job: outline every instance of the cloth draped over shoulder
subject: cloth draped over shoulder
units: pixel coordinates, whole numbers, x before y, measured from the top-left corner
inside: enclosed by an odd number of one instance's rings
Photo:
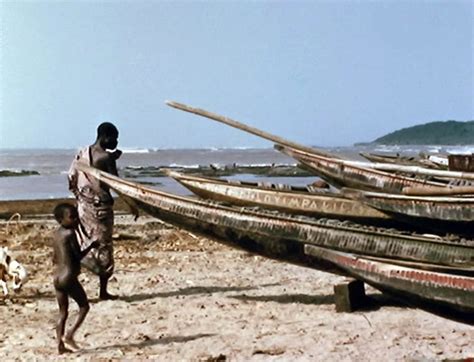
[[[80,171],[76,167],[77,163],[82,163],[93,167],[90,146],[80,150],[72,162],[68,175],[70,189],[76,197],[79,217],[78,241],[82,249],[86,248],[91,243],[97,240],[100,244],[99,248],[91,250],[83,259],[82,264],[97,275],[108,277],[112,275],[114,267],[112,237],[114,221],[113,205],[114,201],[108,189],[102,187],[100,181]]]

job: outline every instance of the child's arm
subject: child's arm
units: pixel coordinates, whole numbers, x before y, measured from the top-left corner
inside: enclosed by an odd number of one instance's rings
[[[78,243],[76,235],[74,231],[71,231],[68,237],[68,240],[70,244],[72,254],[73,254],[76,259],[80,261],[81,260],[87,255],[91,249],[96,248],[99,246],[99,242],[97,241],[92,242],[88,247],[83,250],[81,250],[79,243]]]

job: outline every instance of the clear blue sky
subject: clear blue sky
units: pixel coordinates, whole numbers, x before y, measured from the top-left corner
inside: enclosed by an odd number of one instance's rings
[[[53,148],[75,147],[94,142],[96,126],[102,121],[112,121],[120,128],[120,145],[127,147],[227,147],[244,146],[271,147],[268,141],[168,107],[163,102],[169,99],[208,109],[301,143],[324,146],[342,146],[373,139],[400,128],[431,121],[453,119],[463,121],[473,119],[473,1],[421,1],[237,1],[233,2],[199,1],[164,2],[158,1],[58,2],[1,2],[0,9],[0,85],[0,147]]]

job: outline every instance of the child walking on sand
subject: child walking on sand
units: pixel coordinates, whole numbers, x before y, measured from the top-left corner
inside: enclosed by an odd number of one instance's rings
[[[54,217],[60,225],[55,234],[53,248],[54,246],[54,253],[53,262],[55,266],[54,275],[54,285],[60,313],[56,328],[56,332],[58,344],[58,352],[61,354],[67,352],[72,352],[79,349],[74,340],[74,334],[82,323],[90,309],[88,299],[84,290],[78,279],[80,272],[80,264],[81,260],[90,250],[99,246],[99,242],[95,241],[88,247],[85,250],[81,251],[76,235],[76,230],[78,226],[78,213],[76,208],[72,205],[65,203],[61,203],[56,206],[54,210]],[[65,335],[65,330],[66,320],[68,316],[69,297],[75,300],[79,307],[79,314],[76,321],[70,331]]]

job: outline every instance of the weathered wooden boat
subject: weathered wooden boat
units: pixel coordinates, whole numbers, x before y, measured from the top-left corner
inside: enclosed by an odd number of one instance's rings
[[[439,167],[437,168],[444,170],[448,170],[449,168],[449,164],[448,157],[444,155],[434,155],[432,154],[428,156],[429,161],[433,163]]]
[[[314,153],[310,153],[286,146],[276,145],[275,148],[281,152],[295,159],[303,165],[311,170],[320,177],[326,181],[339,188],[344,187],[366,190],[371,190],[395,193],[402,193],[405,187],[422,188],[426,187],[435,188],[446,188],[449,183],[441,181],[434,181],[372,169],[349,164],[342,160],[323,156]]]
[[[338,250],[374,256],[454,267],[466,268],[470,270],[474,267],[474,241],[461,239],[457,240],[445,239],[435,236],[424,236],[395,230],[364,226],[345,221],[326,219],[320,219],[250,210],[243,208],[235,208],[186,197],[166,193],[131,182],[80,164],[81,169],[108,185],[118,193],[132,199],[145,211],[172,223],[193,225],[197,229],[212,229],[220,232],[224,235],[238,234],[249,241],[253,238],[277,241],[282,240],[313,244],[319,246],[333,248]]]
[[[343,190],[345,195],[354,199],[365,203],[370,206],[394,216],[402,220],[413,223],[417,225],[422,225],[436,231],[454,232],[458,234],[467,235],[474,235],[474,195],[456,196],[414,196],[373,192],[366,192],[355,190]]]
[[[161,192],[111,175],[84,165],[78,165],[80,169],[109,186],[119,194],[134,200],[138,207],[153,216],[190,231],[195,232],[242,249],[269,257],[317,269],[356,276],[360,279],[383,289],[383,283],[377,284],[373,278],[349,269],[351,264],[322,255],[316,256],[304,251],[307,246],[314,246],[340,252],[343,256],[348,253],[380,258],[394,270],[422,265],[424,270],[435,271],[449,279],[453,275],[459,275],[465,286],[460,293],[463,298],[461,302],[457,291],[459,286],[446,283],[448,289],[445,293],[453,293],[443,300],[449,307],[458,310],[474,311],[474,247],[473,241],[459,240],[446,240],[435,237],[408,235],[390,230],[364,227],[353,224],[331,220],[322,220],[250,211],[243,208],[228,207],[217,204]],[[439,301],[431,295],[438,295],[440,285],[427,283],[419,294],[416,288],[408,291],[417,295],[424,300]],[[403,283],[395,283],[389,287],[403,295],[406,287]],[[391,262],[401,262],[406,266],[398,266]],[[379,273],[374,268],[373,273]]]
[[[342,157],[313,147],[308,147],[244,124],[229,118],[198,108],[188,106],[184,104],[172,101],[166,101],[167,105],[180,110],[208,118],[269,140],[276,143],[279,150],[301,162],[317,175],[338,187],[351,187],[360,189],[393,193],[401,193],[404,187],[410,187],[414,190],[421,190],[426,187],[432,190],[445,188],[452,181],[458,179],[474,181],[474,173],[464,172],[456,172],[430,169],[423,167],[399,165],[398,164],[366,162],[346,160]],[[428,178],[437,178],[432,181]],[[411,174],[419,176],[417,177],[411,176]]]
[[[474,278],[468,276],[454,275],[396,265],[382,261],[371,260],[362,256],[347,253],[343,253],[332,250],[311,245],[305,245],[305,252],[309,255],[330,261],[356,278],[364,281],[381,290],[405,297],[408,296],[421,302],[427,301],[449,307],[454,303],[458,309],[469,312],[473,311],[474,287]]]
[[[360,202],[345,197],[341,194],[309,185],[300,187],[281,184],[276,184],[265,182],[252,182],[193,176],[167,170],[166,174],[200,197],[213,200],[241,206],[255,206],[283,211],[288,213],[346,220],[351,220],[358,223],[371,224],[381,226],[396,227],[397,223],[389,216]]]

